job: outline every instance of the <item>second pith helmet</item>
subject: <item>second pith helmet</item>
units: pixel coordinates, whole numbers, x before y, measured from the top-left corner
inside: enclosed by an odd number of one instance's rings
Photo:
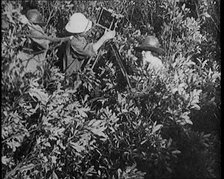
[[[147,36],[140,46],[133,48],[137,51],[150,51],[155,52],[159,54],[163,54],[164,55],[165,53],[163,49],[161,47],[160,49],[160,44],[158,40],[155,36]]]

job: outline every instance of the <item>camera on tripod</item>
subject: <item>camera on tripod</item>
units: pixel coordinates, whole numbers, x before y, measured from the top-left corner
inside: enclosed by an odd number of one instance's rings
[[[96,23],[96,25],[97,25],[105,29],[110,30],[116,30],[118,24],[124,16],[120,14],[117,14],[112,10],[101,7]]]

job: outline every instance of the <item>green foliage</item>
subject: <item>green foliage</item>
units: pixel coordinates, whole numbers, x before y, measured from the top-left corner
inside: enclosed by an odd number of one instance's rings
[[[62,34],[65,23],[73,12],[82,12],[94,21],[99,8],[102,5],[124,15],[127,21],[123,24],[126,28],[120,29],[114,41],[120,52],[133,89],[129,90],[116,61],[113,53],[106,43],[99,56],[92,60],[99,60],[93,69],[90,63],[82,72],[68,78],[53,64],[58,61],[56,46],[59,45],[51,42],[45,62],[35,74],[26,73],[22,78],[23,70],[21,52],[26,40],[26,36],[18,36],[26,34],[26,28],[17,20],[22,10],[19,1],[2,1],[4,27],[2,31],[2,106],[1,110],[2,120],[2,178],[109,178],[113,179],[150,178],[220,178],[220,102],[221,81],[219,48],[213,48],[208,52],[212,41],[214,46],[219,47],[217,40],[218,32],[212,32],[205,30],[204,26],[211,26],[214,22],[218,24],[218,13],[215,8],[217,4],[208,1],[213,6],[205,6],[202,1],[198,1],[201,8],[197,17],[191,17],[191,9],[187,8],[188,3],[178,4],[182,1],[144,1],[116,1],[53,1],[35,1],[47,22],[45,29],[48,35],[56,36]],[[155,74],[142,68],[140,59],[133,49],[147,35],[155,34],[159,37],[166,52],[162,60],[166,68],[163,72]],[[92,37],[99,37],[101,32],[98,28],[94,27]],[[209,14],[215,21],[208,21]]]

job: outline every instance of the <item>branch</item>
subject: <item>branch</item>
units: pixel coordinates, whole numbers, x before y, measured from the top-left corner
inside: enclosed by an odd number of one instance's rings
[[[3,140],[2,143],[8,142],[10,140],[15,137],[19,135],[23,135],[22,134],[26,135],[24,131],[20,132],[19,132]],[[38,130],[36,127],[35,129],[28,131],[28,133],[30,133]],[[38,127],[38,126],[37,125],[37,127]]]
[[[48,24],[50,22],[51,18],[56,14],[56,11],[54,12],[54,9],[53,10],[52,9],[48,18],[46,25],[45,25],[45,28]],[[54,14],[53,13],[54,13]]]
[[[4,178],[4,179],[8,179],[15,175],[17,171],[21,169],[23,165],[23,164],[27,162],[33,158],[35,158],[31,155],[33,154],[35,154],[30,152],[18,165],[17,163],[17,166],[13,169],[7,173],[6,174]],[[39,166],[41,164],[36,164],[36,166]],[[32,156],[29,156],[30,155]]]
[[[7,173],[6,174],[4,179],[7,179],[15,174],[16,171],[20,169],[24,161],[23,161],[19,163],[14,169]]]
[[[17,171],[20,170],[24,163],[28,161],[29,158],[27,157],[30,155],[26,155],[28,156],[26,157],[18,164],[17,165],[16,167],[7,173],[6,174],[4,178],[5,179],[12,178],[10,177],[14,176]]]

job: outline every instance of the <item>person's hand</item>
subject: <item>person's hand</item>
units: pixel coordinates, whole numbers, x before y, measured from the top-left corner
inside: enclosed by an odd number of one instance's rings
[[[103,38],[105,41],[110,39],[114,38],[116,34],[115,30],[111,31],[112,30],[106,30],[103,36]]]
[[[95,43],[93,44],[93,48],[96,53],[97,53],[98,50],[104,43],[105,42],[110,39],[114,38],[116,33],[114,29],[114,31],[109,31],[111,30],[107,31],[109,30],[105,31],[103,36]]]

